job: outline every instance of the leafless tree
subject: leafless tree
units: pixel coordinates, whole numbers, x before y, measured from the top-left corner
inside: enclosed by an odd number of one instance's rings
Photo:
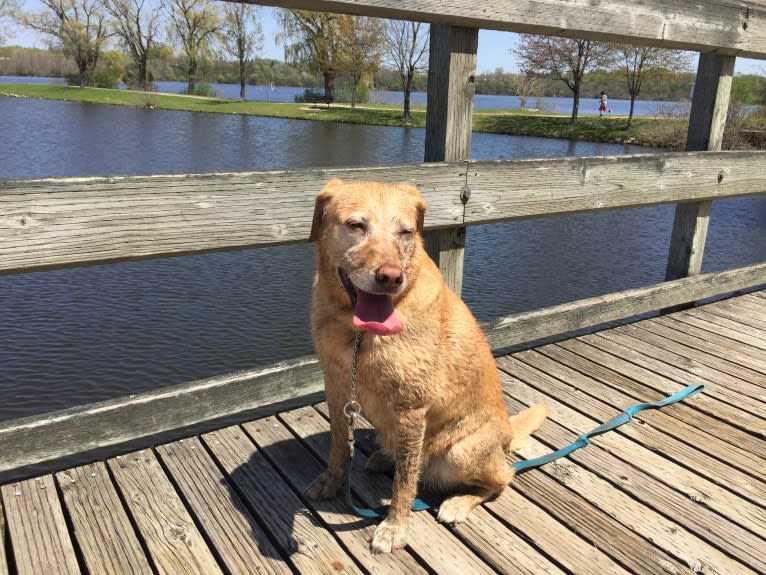
[[[587,40],[534,35],[522,35],[518,46],[514,51],[523,63],[523,67],[533,74],[548,75],[563,82],[573,92],[573,105],[570,123],[576,123],[579,109],[581,87],[585,73],[600,67],[608,67],[613,60],[613,51],[611,46],[606,43]]]
[[[233,55],[239,62],[240,99],[244,101],[248,68],[256,51],[263,48],[263,33],[258,8],[250,4],[238,3],[226,3],[224,7],[223,32],[221,36],[221,42],[224,52]]]
[[[385,39],[390,63],[399,71],[404,98],[403,109],[403,119],[409,119],[411,115],[411,96],[413,79],[418,71],[427,70],[429,47],[429,26],[425,23],[394,20],[387,21]]]
[[[150,86],[151,82],[148,76],[148,63],[156,43],[161,20],[161,16],[164,6],[161,0],[154,2],[150,0],[104,0],[106,9],[112,18],[112,25],[115,33],[120,39],[136,67],[135,85],[144,91]]]
[[[14,35],[9,27],[12,17],[17,14],[19,9],[17,0],[0,0],[0,46],[1,46]]]
[[[222,28],[222,19],[215,5],[205,0],[169,0],[168,9],[168,35],[178,43],[183,51],[187,62],[187,93],[192,94],[196,91],[197,76],[200,60],[210,54],[213,41]]]
[[[60,48],[65,56],[74,59],[78,69],[80,87],[88,85],[100,57],[102,48],[109,35],[104,6],[101,0],[40,0],[46,10],[42,12],[22,15],[20,20],[23,25],[49,37],[51,45]]]
[[[527,104],[530,97],[534,96],[539,90],[539,78],[525,70],[521,70],[519,74],[514,78],[513,87],[519,99],[520,108],[524,109],[529,108]]]
[[[632,126],[635,101],[640,92],[643,82],[657,73],[676,72],[687,71],[691,69],[691,59],[689,53],[652,47],[620,44],[614,46],[617,65],[623,71],[630,96],[630,109],[627,124],[628,129]]]

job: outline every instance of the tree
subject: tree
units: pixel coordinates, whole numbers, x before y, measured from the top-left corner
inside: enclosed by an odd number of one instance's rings
[[[384,25],[383,21],[376,18],[346,15],[337,15],[338,48],[338,61],[340,69],[346,74],[351,81],[351,107],[355,109],[357,89],[362,77],[373,74],[380,64],[384,49],[383,43]]]
[[[528,108],[528,99],[534,95],[539,93],[539,78],[525,70],[521,70],[519,74],[514,78],[513,87],[519,99],[519,105],[522,110]]]
[[[614,46],[618,66],[622,69],[630,96],[630,109],[627,124],[628,129],[632,126],[635,101],[641,90],[643,82],[653,75],[660,73],[688,71],[691,65],[688,53],[677,51],[644,46],[637,46],[620,44]]]
[[[334,94],[334,83],[339,67],[339,38],[337,30],[337,15],[326,13],[313,12],[301,10],[281,10],[278,17],[283,30],[276,38],[277,42],[284,42],[286,60],[294,63],[301,62],[318,71],[323,77],[325,95],[332,98]]]
[[[66,57],[74,59],[78,69],[80,87],[88,85],[95,69],[103,46],[109,35],[106,23],[106,14],[101,0],[39,0],[48,10],[40,13],[22,15],[21,20],[23,25],[49,37],[52,46],[60,48]]]
[[[187,77],[187,93],[194,94],[196,89],[197,76],[200,60],[208,56],[211,52],[212,41],[220,32],[222,25],[221,18],[215,6],[203,0],[169,0],[169,18],[168,35],[179,43],[186,57]]]
[[[227,3],[224,7],[223,28],[224,34],[221,35],[221,43],[224,51],[234,56],[239,64],[240,99],[245,100],[245,89],[247,81],[247,74],[255,52],[263,48],[263,36],[262,27],[256,7],[249,4],[239,4]]]
[[[19,9],[17,0],[0,0],[0,46],[2,46],[7,40],[13,36],[12,32],[7,26],[6,17],[9,22],[11,17],[18,12]]]
[[[158,33],[163,5],[161,1],[153,5],[147,0],[105,0],[106,9],[113,19],[112,26],[131,58],[136,68],[136,75],[134,83],[137,87],[143,90],[147,90],[151,82],[148,76],[148,62],[152,53],[156,51],[156,40]]]
[[[404,119],[409,119],[411,115],[410,105],[413,79],[418,71],[424,70],[428,67],[429,41],[429,26],[423,23],[394,20],[389,20],[386,25],[385,38],[389,59],[392,65],[398,70],[401,80],[402,91],[404,95],[403,112]]]
[[[613,52],[610,44],[586,40],[534,35],[521,35],[518,48],[514,51],[523,63],[523,68],[534,74],[549,75],[565,84],[573,92],[573,108],[570,122],[574,124],[577,120],[582,82],[586,73],[600,67],[608,67],[613,59]]]

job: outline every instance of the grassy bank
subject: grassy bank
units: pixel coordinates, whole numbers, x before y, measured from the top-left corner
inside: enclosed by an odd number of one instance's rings
[[[359,106],[353,110],[347,105],[339,104],[328,107],[322,104],[269,103],[258,101],[243,102],[225,99],[95,88],[82,88],[43,84],[0,84],[0,95],[84,102],[98,104],[123,105],[153,109],[264,116],[282,118],[393,126],[425,127],[425,107],[414,106],[411,120],[402,120],[400,106],[380,104]],[[569,124],[569,116],[518,110],[483,110],[474,112],[473,131],[515,135],[523,135],[603,142],[622,142],[678,149],[682,148],[686,130],[686,120],[638,117],[634,119],[634,126],[627,130],[625,117],[604,117],[581,115],[576,124]]]

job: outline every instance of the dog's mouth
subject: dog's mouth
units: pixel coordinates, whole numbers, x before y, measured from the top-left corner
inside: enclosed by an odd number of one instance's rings
[[[345,271],[339,268],[339,275],[343,286],[350,298],[353,310],[353,323],[356,328],[382,336],[393,335],[403,331],[403,327],[398,318],[394,309],[392,296],[385,294],[373,294],[362,290],[355,286]]]

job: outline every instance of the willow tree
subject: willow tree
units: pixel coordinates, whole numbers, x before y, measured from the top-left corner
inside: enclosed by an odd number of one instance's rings
[[[109,35],[104,6],[102,0],[39,0],[46,10],[38,13],[23,14],[19,20],[23,25],[48,37],[51,46],[60,49],[65,56],[74,60],[77,67],[80,87],[88,86],[101,54],[102,48]]]
[[[234,56],[238,62],[240,89],[240,99],[244,101],[248,71],[256,51],[261,49],[263,45],[263,38],[262,25],[260,21],[258,8],[250,4],[238,3],[226,3],[224,7],[223,22],[223,33],[220,37],[221,44],[224,52]]]
[[[132,60],[136,68],[136,77],[130,83],[141,89],[146,90],[151,83],[148,72],[148,64],[151,54],[156,52],[158,31],[161,21],[161,14],[164,7],[161,1],[153,2],[149,0],[104,0],[106,9],[112,18],[112,27]]]
[[[403,118],[408,120],[411,116],[411,96],[413,80],[417,72],[427,69],[429,57],[429,35],[430,27],[425,23],[394,20],[389,20],[386,25],[385,38],[388,60],[399,72],[404,99],[403,104]]]
[[[196,92],[197,75],[200,62],[212,52],[213,41],[222,29],[222,19],[216,5],[204,0],[169,0],[168,11],[168,36],[174,40],[181,48],[186,58],[187,68],[187,93],[192,94]]]
[[[608,43],[588,40],[535,35],[521,35],[519,45],[514,51],[521,61],[521,67],[532,74],[547,75],[564,83],[573,93],[573,104],[570,122],[575,124],[578,116],[581,87],[586,73],[595,69],[608,67],[613,60],[613,49]]]
[[[323,78],[325,95],[332,98],[334,94],[334,83],[340,67],[340,60],[341,49],[337,23],[338,16],[334,14],[307,11],[303,10],[279,10],[278,17],[282,30],[276,37],[277,42],[284,42],[286,59],[290,62],[297,63],[304,63],[321,74]]]

